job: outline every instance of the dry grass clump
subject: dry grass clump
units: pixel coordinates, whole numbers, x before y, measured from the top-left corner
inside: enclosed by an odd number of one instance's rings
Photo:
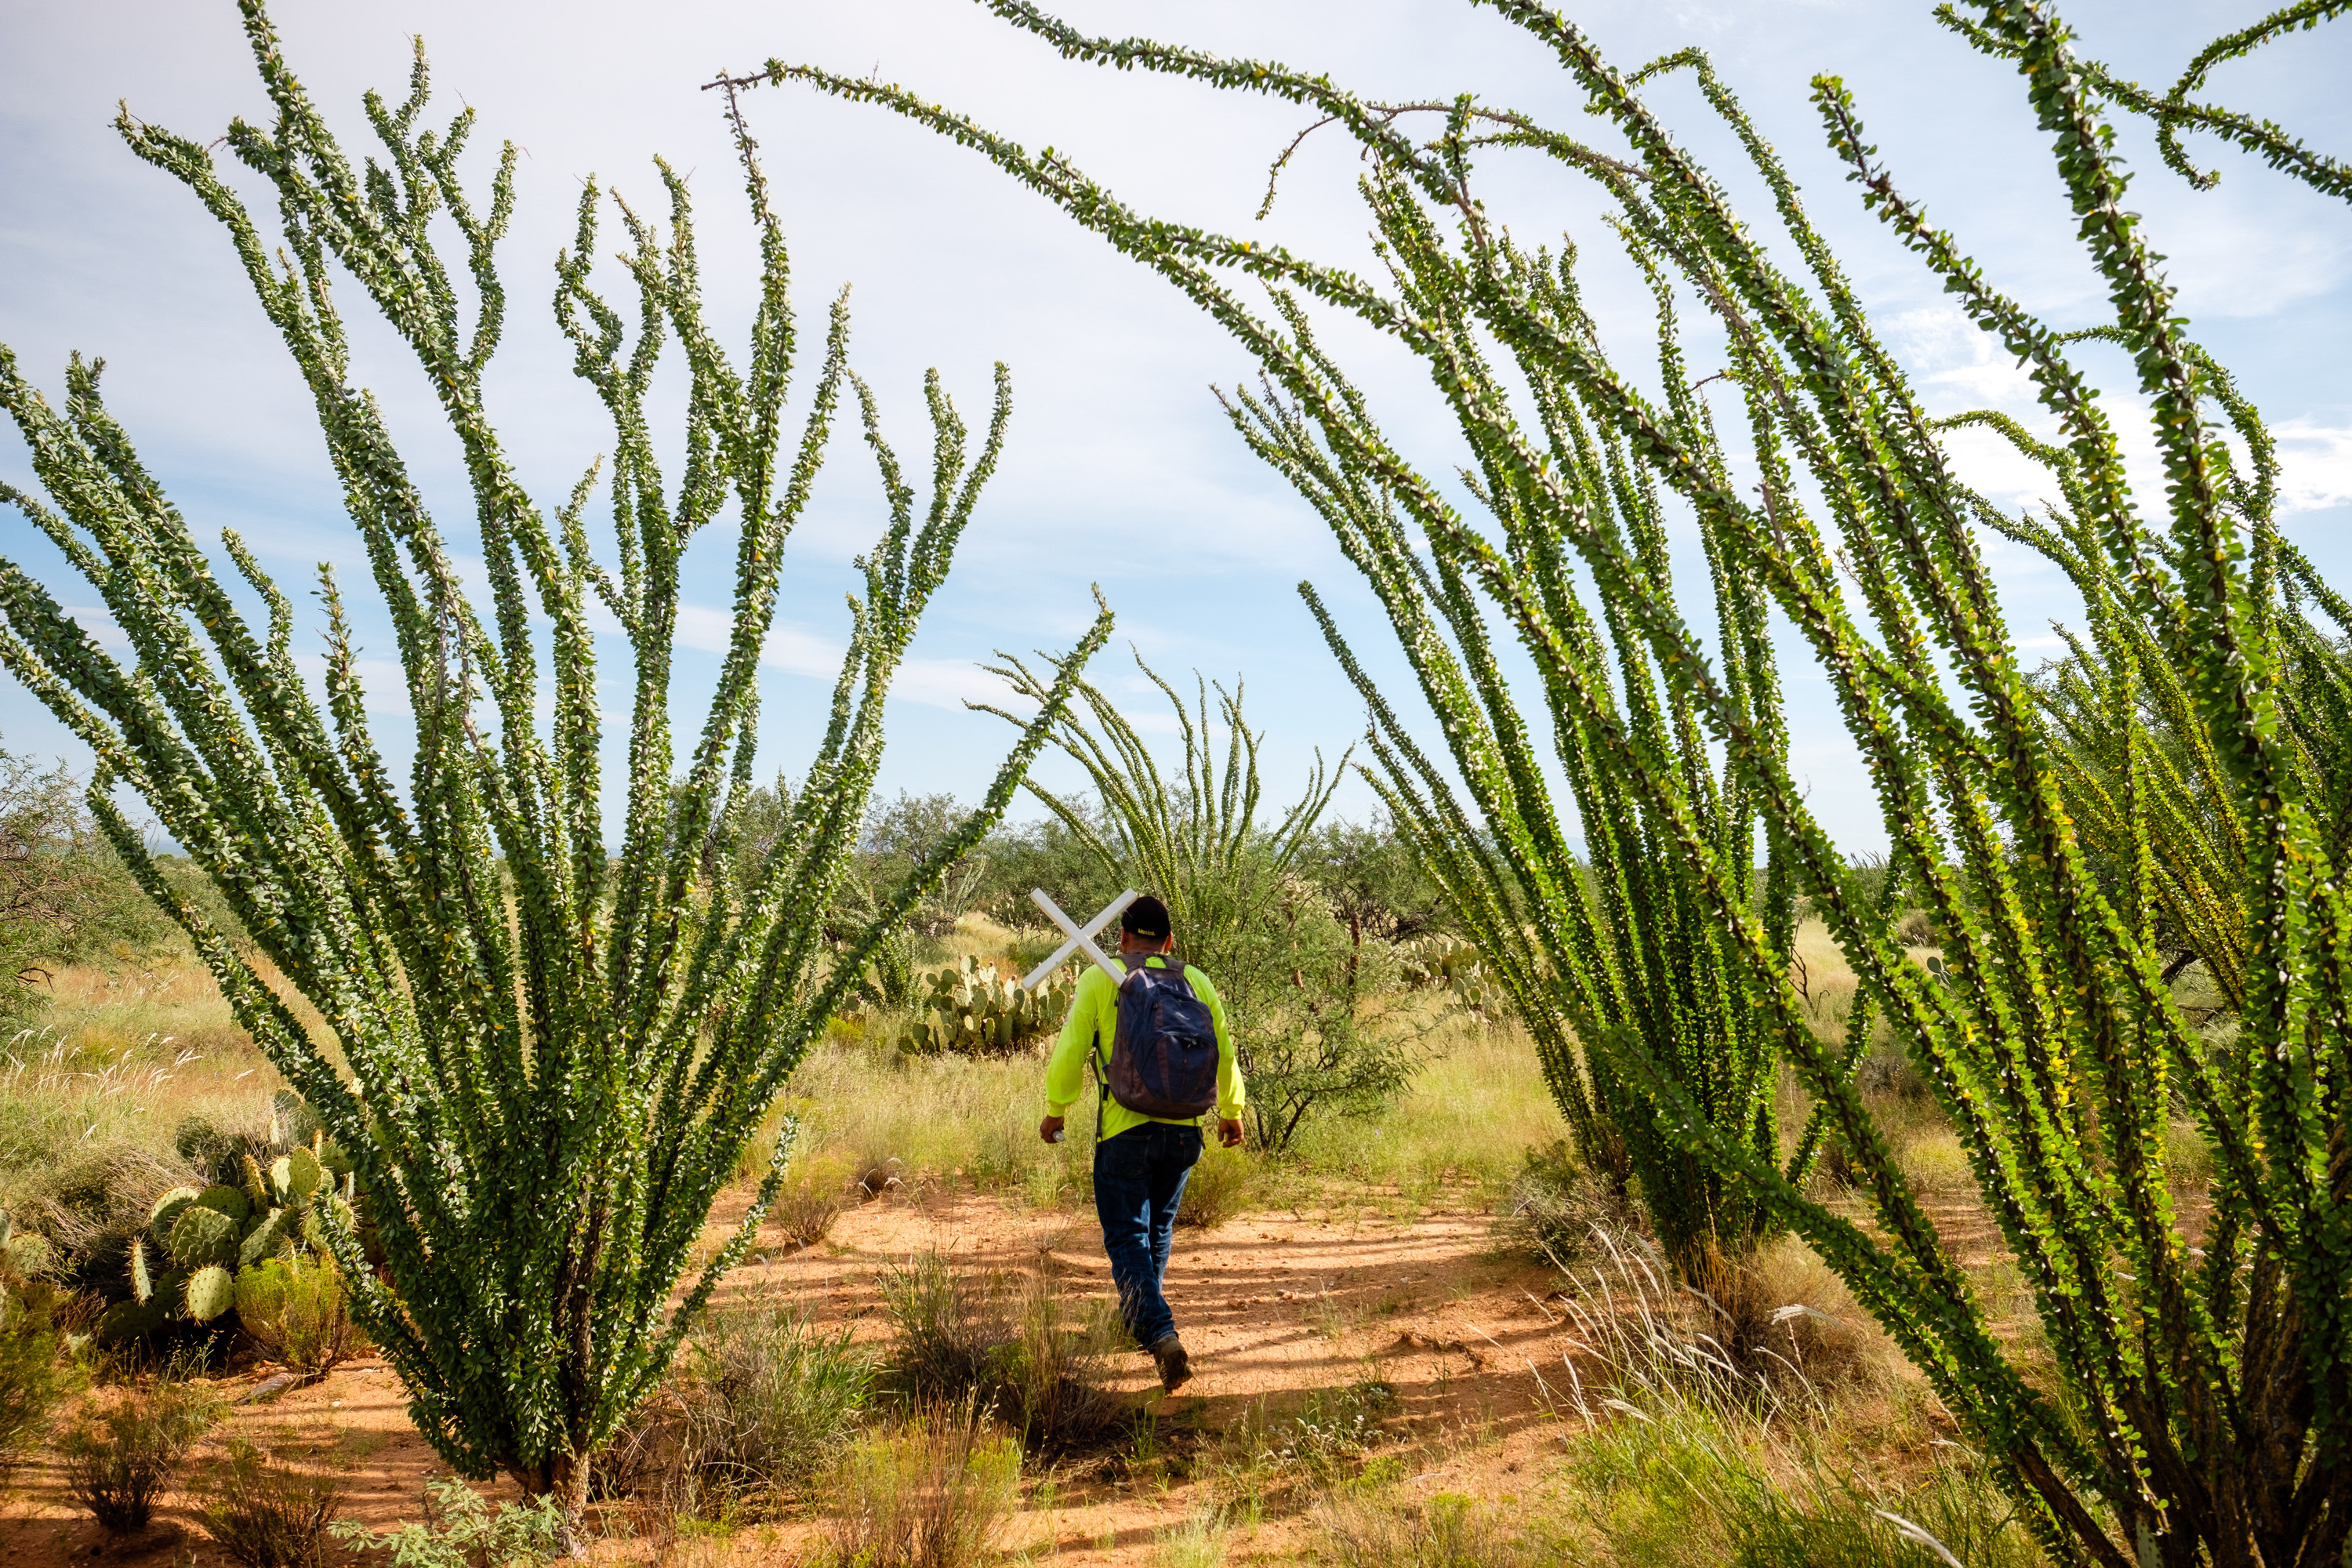
[[[848,1449],[825,1476],[823,1493],[830,1504],[825,1533],[833,1562],[845,1568],[967,1568],[991,1552],[1013,1510],[1021,1466],[1021,1445],[992,1428],[972,1403],[935,1406]]]
[[[1533,1568],[1560,1561],[1556,1553],[1528,1541],[1507,1524],[1496,1510],[1459,1495],[1441,1493],[1424,1500],[1389,1504],[1360,1496],[1328,1499],[1318,1510],[1316,1519],[1325,1560],[1338,1568]]]
[[[1244,1211],[1256,1192],[1258,1170],[1255,1158],[1244,1150],[1226,1150],[1211,1139],[1190,1173],[1180,1200],[1176,1224],[1210,1230]]]
[[[278,1463],[241,1440],[232,1444],[228,1462],[195,1489],[199,1521],[205,1532],[240,1568],[323,1568],[328,1526],[343,1501],[341,1488],[331,1476],[311,1475]]]
[[[1093,1300],[1074,1315],[1044,1276],[1030,1276],[1022,1290],[1017,1337],[1003,1363],[1009,1417],[1017,1419],[1025,1446],[1034,1453],[1048,1456],[1090,1447],[1131,1426],[1135,1413],[1129,1401],[1108,1385],[1106,1379],[1109,1358],[1129,1347],[1129,1336],[1111,1302]]]
[[[925,1251],[881,1279],[885,1310],[894,1329],[889,1367],[899,1391],[918,1408],[939,1408],[962,1402],[1015,1426],[1031,1452],[1053,1455],[1087,1447],[1130,1426],[1134,1414],[1128,1401],[1107,1386],[1108,1362],[1129,1345],[1126,1331],[1108,1302],[1094,1302],[1074,1314],[1044,1275],[1029,1276],[1017,1285],[1002,1275],[961,1274],[936,1251]]]
[[[225,1415],[225,1405],[213,1392],[187,1382],[166,1380],[151,1390],[130,1393],[95,1415],[86,1410],[58,1441],[68,1493],[112,1535],[131,1534],[147,1528],[155,1502],[172,1488],[178,1468],[189,1450]]]
[[[852,1205],[854,1190],[845,1163],[835,1158],[794,1159],[770,1207],[768,1222],[792,1246],[805,1248],[824,1239],[842,1213]]]
[[[1962,1458],[1909,1479],[1873,1479],[1871,1459],[1853,1447],[1861,1430],[1839,1392],[1874,1393],[1894,1364],[1891,1352],[1846,1300],[1839,1313],[1761,1307],[1777,1297],[1829,1301],[1826,1269],[1801,1247],[1789,1241],[1763,1251],[1723,1284],[1732,1305],[1670,1289],[1654,1259],[1621,1248],[1607,1269],[1592,1269],[1570,1308],[1582,1356],[1570,1361],[1562,1413],[1580,1418],[1587,1431],[1569,1447],[1567,1514],[1587,1540],[1571,1556],[1657,1568],[1934,1568],[1958,1560],[1974,1568],[2040,1568],[2043,1559],[1990,1479]],[[1740,1319],[1755,1336],[1750,1363],[1743,1364],[1716,1331],[1738,1338]]]
[[[1507,1188],[1507,1205],[1496,1227],[1507,1244],[1531,1258],[1565,1268],[1600,1257],[1606,1250],[1604,1237],[1635,1233],[1642,1219],[1629,1197],[1604,1173],[1593,1171],[1580,1160],[1566,1139],[1525,1152],[1522,1167]]]
[[[1829,1268],[1796,1237],[1783,1237],[1731,1264],[1717,1260],[1704,1265],[1685,1293],[1693,1329],[1712,1337],[1734,1366],[1784,1384],[1794,1380],[1817,1392],[1882,1387],[1901,1363],[1900,1352]]]
[[[69,1289],[105,1297],[121,1296],[127,1288],[130,1242],[148,1227],[153,1198],[165,1189],[190,1180],[194,1174],[179,1163],[132,1144],[112,1144],[77,1149],[27,1182],[12,1207],[19,1226],[44,1235],[59,1250],[59,1282]]]
[[[654,1413],[672,1425],[670,1504],[681,1516],[732,1521],[769,1518],[804,1489],[856,1433],[867,1407],[877,1368],[871,1353],[854,1343],[848,1329],[827,1334],[814,1328],[793,1301],[770,1298],[707,1317],[671,1384],[671,1399]],[[634,1434],[608,1469],[620,1469],[645,1444]]]
[[[1017,1332],[1008,1300],[1008,1281],[999,1275],[973,1276],[956,1270],[942,1253],[928,1248],[884,1273],[879,1279],[884,1310],[893,1331],[890,1368],[900,1391],[918,1405],[939,1406],[992,1393],[1001,1384]]]
[[[1904,1140],[1897,1152],[1897,1163],[1905,1177],[1917,1189],[1932,1194],[1975,1190],[1975,1178],[1958,1134],[1946,1126],[1920,1130]]]

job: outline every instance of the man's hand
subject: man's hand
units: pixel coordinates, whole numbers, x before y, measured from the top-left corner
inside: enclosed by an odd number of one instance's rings
[[[1064,1117],[1049,1115],[1042,1119],[1039,1127],[1039,1135],[1042,1141],[1049,1144],[1061,1142],[1064,1126]]]
[[[1221,1146],[1230,1149],[1242,1147],[1244,1140],[1243,1123],[1237,1120],[1220,1118],[1218,1125],[1218,1136]]]

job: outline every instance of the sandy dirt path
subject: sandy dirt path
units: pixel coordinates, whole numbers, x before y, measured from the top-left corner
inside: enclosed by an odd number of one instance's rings
[[[1007,1550],[1073,1563],[1149,1563],[1164,1531],[1217,1505],[1264,1516],[1228,1537],[1228,1562],[1295,1558],[1306,1530],[1295,1489],[1253,1500],[1213,1463],[1186,1465],[1185,1455],[1210,1455],[1258,1407],[1278,1417],[1311,1395],[1376,1378],[1395,1392],[1381,1418],[1377,1451],[1394,1456],[1410,1489],[1506,1499],[1540,1467],[1527,1466],[1539,1450],[1557,1451],[1563,1429],[1547,1417],[1548,1400],[1560,1392],[1566,1326],[1543,1301],[1556,1278],[1495,1247],[1486,1214],[1439,1209],[1403,1224],[1369,1214],[1278,1213],[1241,1215],[1211,1231],[1181,1231],[1168,1287],[1196,1368],[1195,1381],[1176,1397],[1160,1395],[1141,1353],[1121,1359],[1118,1386],[1153,1407],[1157,1461],[1118,1451],[1066,1460],[1024,1479],[1024,1505],[1003,1537]],[[1108,1265],[1090,1215],[1017,1207],[992,1197],[932,1190],[877,1199],[843,1215],[817,1247],[772,1251],[729,1279],[723,1300],[783,1292],[821,1325],[849,1324],[860,1339],[886,1339],[877,1279],[887,1267],[934,1247],[967,1270],[1047,1274],[1071,1300],[1109,1296]],[[421,1516],[422,1480],[443,1468],[409,1424],[399,1382],[378,1360],[345,1364],[321,1384],[236,1408],[196,1454],[197,1468],[217,1460],[236,1437],[265,1447],[287,1460],[333,1471],[347,1491],[343,1516],[380,1526]],[[226,1561],[196,1527],[187,1497],[168,1498],[145,1536],[113,1542],[68,1500],[54,1457],[42,1454],[19,1468],[0,1507],[0,1565],[44,1568],[97,1560],[211,1568]],[[811,1542],[814,1526],[792,1522],[717,1537],[659,1540],[615,1516],[599,1556],[791,1562]],[[227,1398],[248,1393],[271,1369],[256,1365],[218,1380]],[[713,1215],[714,1241],[745,1200]]]

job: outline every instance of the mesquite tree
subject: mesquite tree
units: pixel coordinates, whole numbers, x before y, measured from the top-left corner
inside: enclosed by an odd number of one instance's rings
[[[2049,527],[2083,561],[2087,637],[2122,746],[2114,788],[2129,849],[2111,887],[2075,838],[2047,716],[2022,668],[1979,542],[1985,503],[1952,473],[1937,423],[1876,333],[1778,156],[1696,50],[1622,76],[1570,22],[1524,0],[1493,0],[1623,138],[1620,152],[1472,98],[1380,104],[1282,65],[1079,34],[1015,0],[990,4],[1075,58],[1176,74],[1296,102],[1354,140],[1388,276],[1385,286],[1265,244],[1148,219],[1053,153],[1035,156],[908,91],[776,63],[768,74],[888,107],[982,153],[1187,292],[1257,357],[1295,424],[1256,420],[1271,454],[1296,464],[1409,646],[1461,632],[1392,586],[1425,546],[1440,599],[1453,573],[1517,632],[1541,687],[1515,696],[1650,813],[1794,1070],[1852,1157],[1867,1223],[1819,1197],[1700,1103],[1637,1021],[1601,1019],[1579,1042],[1646,1091],[1691,1154],[1743,1183],[1811,1243],[1919,1366],[2053,1555],[2107,1567],[2338,1563],[2352,1534],[2352,1189],[2345,1093],[2352,1065],[2352,885],[2281,707],[2300,609],[2283,584],[2266,443],[2239,461],[2206,416],[2224,386],[2195,343],[2132,214],[2101,104],[2222,131],[2326,190],[2342,174],[2260,121],[2189,103],[2210,62],[2345,8],[2304,4],[2214,46],[2162,100],[2077,59],[2063,25],[2029,0],[1983,0],[1940,15],[2017,65],[2151,417],[2166,485],[2151,511],[2127,485],[2115,426],[2065,340],[2004,295],[1879,166],[1840,81],[1813,85],[1830,145],[1876,211],[2032,378],[2070,468]],[[2047,1364],[1998,1338],[1855,1089],[1852,1056],[1806,1028],[1769,922],[1741,894],[1755,849],[1711,833],[1670,752],[1598,689],[1570,587],[1579,579],[1696,715],[1855,970],[1860,989],[1924,1068],[2035,1304]],[[1764,694],[1738,688],[1737,637],[1705,638],[1622,527],[1626,504],[1595,505],[1580,433],[1699,518],[1724,578],[1759,585],[1817,665],[1863,757],[1902,878],[1922,888],[1946,945],[1938,973],[1911,963],[1791,777]],[[1571,261],[1519,247],[1478,200],[1475,169],[1500,148],[1547,157],[1607,192],[1628,245],[1724,326],[1723,397],[1745,426],[1744,452],[1721,441],[1696,380],[1671,363],[1661,399],[1623,377],[1573,300]],[[2243,837],[2233,851],[2250,938],[2243,1005],[2233,1035],[2194,1028],[2164,983],[2145,673],[2168,664]],[[1420,357],[1475,456],[1490,525],[1473,528],[1372,424],[1368,406],[1307,331],[1308,303],[1354,317]],[[1769,190],[1786,252],[1769,247],[1638,95],[1646,76],[1690,69]],[[2174,1205],[2165,1132],[2175,1098],[2190,1107],[2215,1160],[2214,1215],[2200,1237]],[[1426,676],[1422,689],[1451,734],[1497,708]],[[1386,719],[1397,798],[1424,774]],[[1235,270],[1269,286],[1277,309],[1260,310],[1226,283]],[[1433,810],[1422,831],[1466,839],[1474,827]]]
[[[555,310],[614,426],[609,486],[618,569],[591,553],[586,523],[595,468],[550,518],[514,475],[485,405],[484,370],[499,340],[505,299],[493,255],[513,205],[511,144],[480,205],[459,175],[472,110],[439,132],[418,128],[428,90],[421,44],[406,101],[365,100],[388,161],[355,170],[286,64],[258,0],[245,0],[246,26],[276,123],[234,122],[223,142],[276,196],[285,247],[277,258],[206,145],[122,116],[128,145],[188,186],[226,228],[266,313],[302,374],[395,639],[415,741],[404,792],[370,734],[352,633],[333,573],[320,568],[329,654],[322,705],[296,665],[293,605],[233,534],[226,551],[268,618],[259,633],[100,399],[97,365],[74,362],[59,412],[0,353],[0,390],[47,496],[2,489],[100,596],[131,650],[116,659],[17,563],[0,563],[0,658],[95,751],[103,773],[89,799],[152,896],[186,929],[243,1024],[355,1162],[388,1262],[379,1280],[345,1225],[330,1232],[361,1321],[404,1382],[415,1424],[453,1468],[583,1504],[589,1456],[663,1373],[682,1334],[754,1234],[793,1142],[782,1137],[756,1202],[674,1306],[712,1204],[774,1095],[886,932],[1001,815],[1068,691],[1057,681],[976,812],[835,953],[824,932],[877,772],[887,687],[998,457],[1008,411],[1003,372],[980,449],[932,378],[933,491],[923,513],[846,362],[846,300],[836,301],[807,418],[792,447],[783,408],[796,346],[784,245],[741,122],[735,122],[762,264],[748,360],[738,369],[704,320],[685,182],[667,169],[668,234],[621,205],[637,310],[635,337],[591,280],[602,195],[582,195],[575,246],[558,260]],[[855,384],[888,503],[814,758],[756,857],[736,844],[755,787],[756,668],[776,604],[782,552],[824,455],[845,378]],[[352,384],[338,268],[416,355],[465,457],[491,603],[478,613],[372,396]],[[734,617],[708,712],[679,752],[669,713],[684,556],[696,533],[715,522],[734,533]],[[163,878],[111,799],[127,784],[220,889],[261,957],[317,1015],[316,1026]],[[607,837],[593,605],[618,621],[632,663],[625,817]],[[682,477],[664,481],[646,402],[660,353],[674,334],[688,372]],[[429,233],[445,213],[465,242],[473,319]],[[1074,674],[1109,631],[1107,612],[1065,667]]]

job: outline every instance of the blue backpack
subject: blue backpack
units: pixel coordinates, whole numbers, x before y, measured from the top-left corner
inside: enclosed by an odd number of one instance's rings
[[[1129,1110],[1148,1117],[1173,1121],[1198,1118],[1216,1105],[1219,1051],[1213,1016],[1192,989],[1182,960],[1171,953],[1160,956],[1165,967],[1136,960],[1119,987],[1114,1034],[1107,1074],[1108,1094]]]

